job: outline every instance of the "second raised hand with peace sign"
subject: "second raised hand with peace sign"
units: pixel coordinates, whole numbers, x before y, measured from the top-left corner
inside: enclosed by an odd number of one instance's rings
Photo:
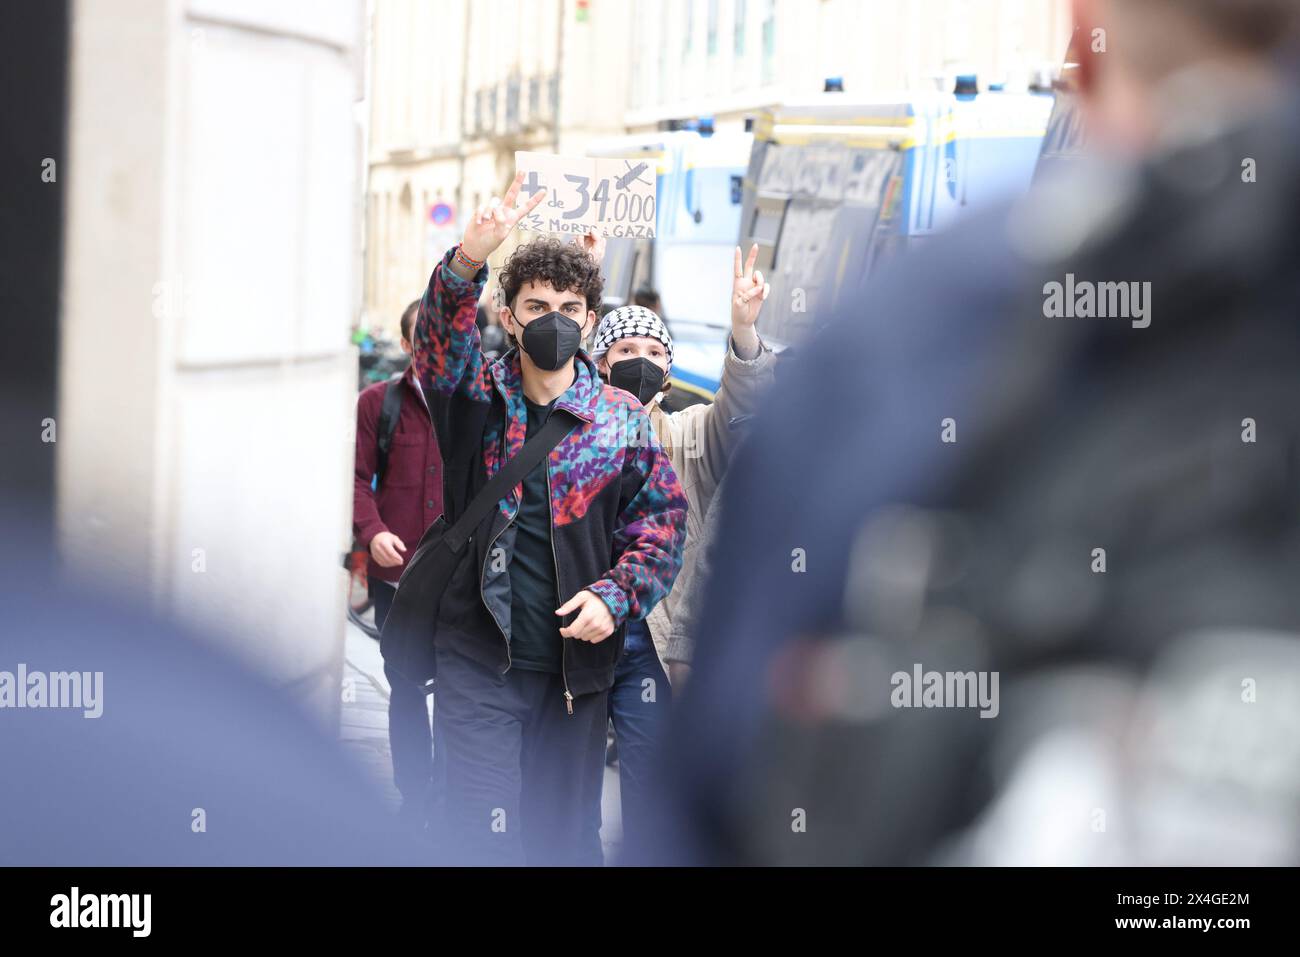
[[[498,248],[521,219],[539,205],[546,196],[545,189],[537,190],[523,206],[516,208],[516,204],[524,179],[524,172],[518,172],[503,198],[493,197],[491,201],[475,210],[466,227],[461,246],[464,253],[473,260],[482,261]],[[469,271],[453,258],[452,267],[458,274]],[[473,278],[467,274],[463,278]]]
[[[741,250],[737,245],[734,255],[734,277],[731,314],[732,346],[738,356],[743,359],[751,359],[757,356],[761,348],[755,325],[763,303],[770,293],[770,285],[764,282],[762,273],[754,269],[758,253],[758,246],[754,243],[742,267]]]

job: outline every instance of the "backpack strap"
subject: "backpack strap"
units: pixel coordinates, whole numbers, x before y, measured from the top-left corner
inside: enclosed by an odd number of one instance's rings
[[[399,417],[403,398],[402,387],[402,375],[391,377],[386,385],[377,430],[376,486],[382,484],[388,463],[389,454]]]

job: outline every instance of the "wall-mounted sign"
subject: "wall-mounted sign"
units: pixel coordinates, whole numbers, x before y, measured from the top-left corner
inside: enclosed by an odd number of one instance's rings
[[[429,216],[432,223],[436,226],[444,226],[454,221],[455,217],[455,212],[454,208],[451,204],[444,201],[439,201],[430,206]]]

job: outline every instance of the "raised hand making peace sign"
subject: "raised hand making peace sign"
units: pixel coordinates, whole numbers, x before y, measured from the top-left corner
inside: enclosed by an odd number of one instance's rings
[[[742,268],[741,251],[739,246],[735,247],[734,262],[734,277],[731,314],[733,348],[741,358],[749,359],[757,355],[760,348],[758,337],[754,327],[763,303],[770,292],[770,285],[764,282],[761,271],[756,271],[754,267],[758,254],[758,247],[755,243],[751,248]]]
[[[518,172],[502,200],[496,197],[477,209],[467,225],[461,245],[465,254],[475,260],[485,260],[505,239],[521,219],[539,205],[546,195],[545,188],[534,193],[525,205],[519,208],[515,206],[524,178],[524,172]]]

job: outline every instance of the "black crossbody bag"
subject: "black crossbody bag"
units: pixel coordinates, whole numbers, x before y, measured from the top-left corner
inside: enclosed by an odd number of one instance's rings
[[[492,509],[540,463],[579,422],[575,416],[556,410],[549,416],[541,429],[528,439],[518,453],[504,464],[473,498],[455,523],[449,526],[442,515],[425,531],[401,575],[381,636],[381,652],[387,664],[403,677],[424,686],[435,676],[434,637],[442,597],[457,568],[471,553],[465,549],[479,525]]]

